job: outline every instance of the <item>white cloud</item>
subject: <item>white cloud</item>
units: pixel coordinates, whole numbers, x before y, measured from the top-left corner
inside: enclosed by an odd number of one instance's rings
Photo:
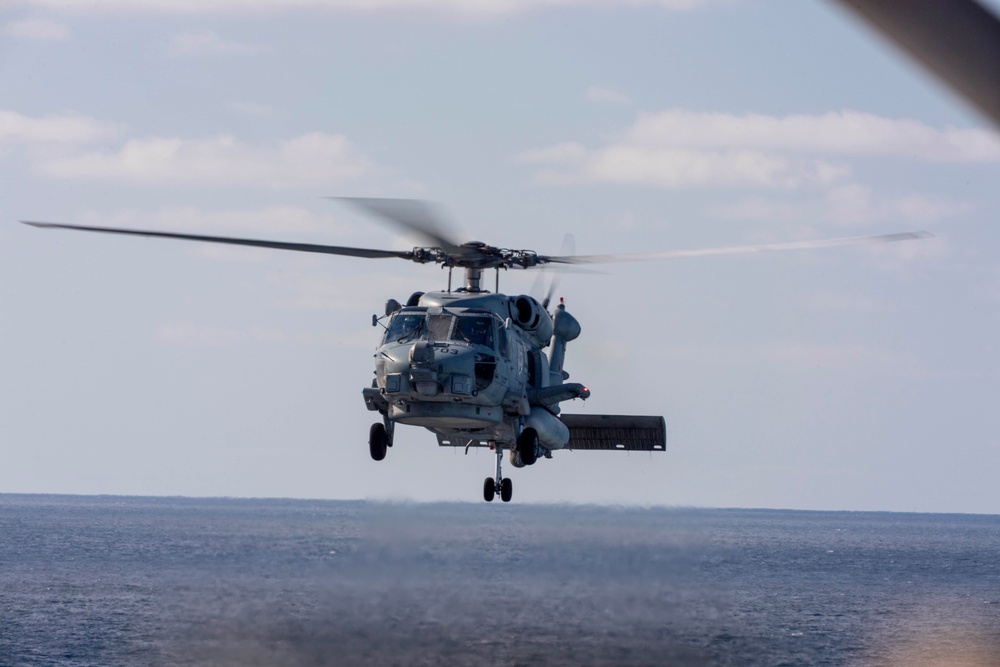
[[[638,145],[617,145],[598,151],[590,156],[583,172],[586,179],[602,182],[643,183],[669,188],[680,188],[717,185],[739,186],[744,185],[787,188],[796,188],[808,182],[825,184],[847,174],[846,168],[820,160],[794,159],[783,155],[756,151],[712,151],[681,149],[653,149]]]
[[[275,145],[248,145],[229,135],[201,139],[155,137],[129,140],[118,149],[87,149],[86,145],[111,139],[120,133],[116,126],[76,114],[32,118],[12,111],[0,110],[0,146],[22,146],[32,150],[32,170],[50,177],[84,180],[110,180],[143,185],[192,186],[247,185],[272,188],[324,187],[364,175],[374,167],[343,135],[313,132],[279,142]]]
[[[888,119],[861,112],[847,111],[817,115],[766,116],[758,114],[701,113],[675,109],[658,113],[643,113],[611,143],[601,148],[588,148],[578,142],[567,142],[524,152],[514,157],[517,162],[539,166],[534,180],[548,183],[597,182],[642,184],[668,188],[685,188],[714,186],[783,188],[790,189],[809,185],[829,187],[847,180],[852,170],[842,160],[849,156],[883,156],[938,161],[973,162],[1000,161],[1000,135],[984,129],[936,129],[910,119]]]
[[[990,130],[950,128],[939,130],[912,119],[892,119],[850,110],[819,115],[791,115],[778,117],[753,114],[700,113],[673,109],[664,112],[641,114],[633,126],[625,132],[623,140],[625,144],[674,148],[687,147],[702,149],[753,150],[830,155],[875,155],[909,157],[932,161],[951,161],[968,162],[1000,160],[1000,135]]]
[[[669,188],[686,188],[710,186],[750,186],[794,188],[806,183],[829,184],[850,174],[846,166],[822,160],[799,158],[759,151],[715,151],[684,148],[665,148],[621,143],[591,151],[576,143],[565,143],[546,148],[529,150],[514,157],[518,163],[544,165],[535,175],[536,182],[549,183],[597,182],[643,184]]]
[[[354,0],[215,0],[208,2],[197,0],[21,0],[25,4],[41,7],[47,10],[92,14],[103,13],[131,14],[146,13],[184,15],[280,13],[305,10],[316,11],[404,11],[437,12],[456,15],[509,15],[542,9],[578,6],[607,6],[620,4],[615,0]],[[628,0],[628,4],[658,6],[668,10],[687,11],[709,4],[714,0]]]
[[[46,159],[36,166],[38,171],[51,177],[86,180],[112,180],[143,185],[193,186],[248,185],[272,188],[323,187],[364,175],[372,168],[370,161],[358,152],[345,136],[314,132],[280,142],[277,146],[257,146],[245,144],[228,135],[204,139],[189,139],[156,137],[130,140],[117,151],[98,151]]]
[[[13,37],[36,40],[59,41],[67,39],[70,35],[70,29],[67,25],[46,19],[34,18],[29,18],[7,22],[0,30],[3,34]]]
[[[623,93],[612,89],[596,86],[589,86],[586,92],[586,99],[591,102],[599,104],[626,105],[631,104],[631,99]]]
[[[167,50],[173,55],[180,56],[219,55],[248,55],[262,52],[264,48],[248,44],[231,41],[223,38],[213,31],[207,30],[189,31],[176,34],[171,39]]]
[[[112,124],[100,122],[84,116],[71,114],[33,118],[11,111],[0,110],[0,146],[15,144],[23,145],[84,144],[111,138],[119,132]]]
[[[774,221],[779,220],[793,220],[799,218],[802,213],[801,208],[783,201],[759,197],[750,197],[733,203],[715,207],[711,210],[711,214],[722,219]]]
[[[965,212],[970,208],[964,204],[933,200],[921,195],[909,195],[894,197],[878,196],[867,187],[854,183],[841,185],[832,188],[825,193],[826,218],[835,223],[861,225],[882,221],[904,221],[919,223],[936,220]]]

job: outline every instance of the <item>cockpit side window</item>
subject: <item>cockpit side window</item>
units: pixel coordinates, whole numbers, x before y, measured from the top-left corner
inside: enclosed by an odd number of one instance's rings
[[[498,328],[499,352],[503,357],[508,358],[508,344],[507,331],[504,325],[500,324]]]
[[[464,341],[472,344],[481,345],[493,348],[494,344],[493,331],[493,318],[488,316],[472,315],[466,315],[457,318],[457,324],[451,338],[457,341]]]
[[[384,342],[386,343],[399,342],[404,342],[415,339],[422,335],[424,329],[425,319],[425,314],[422,312],[402,312],[396,314],[392,319],[386,332]]]

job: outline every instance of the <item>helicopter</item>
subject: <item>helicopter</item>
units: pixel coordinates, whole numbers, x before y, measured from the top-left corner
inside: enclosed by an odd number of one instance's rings
[[[505,451],[514,468],[530,467],[562,450],[666,452],[666,423],[662,415],[563,414],[560,404],[574,399],[587,400],[592,393],[586,385],[570,381],[565,366],[567,345],[579,337],[583,327],[567,310],[563,300],[549,310],[555,281],[541,300],[529,295],[504,295],[499,288],[500,271],[610,262],[750,253],[922,239],[933,236],[925,231],[796,242],[645,253],[592,255],[544,255],[531,250],[495,247],[479,241],[460,242],[451,236],[428,201],[404,199],[336,197],[340,200],[426,239],[430,243],[407,251],[385,250],[21,220],[30,226],[187,240],[377,259],[395,258],[449,269],[446,290],[412,293],[404,303],[390,297],[381,316],[373,315],[371,325],[384,327],[374,357],[374,380],[361,391],[366,408],[380,416],[369,428],[369,454],[374,461],[383,461],[394,442],[397,425],[421,426],[435,434],[439,447],[488,448],[495,454],[495,472],[483,481],[483,500],[511,502],[514,484],[501,470]],[[484,271],[495,271],[494,292],[484,288]],[[453,270],[463,270],[463,283],[453,288]]]

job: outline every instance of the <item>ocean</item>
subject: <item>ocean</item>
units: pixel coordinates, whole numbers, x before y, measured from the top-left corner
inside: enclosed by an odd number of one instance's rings
[[[876,665],[1000,665],[1000,516],[717,509],[626,508],[513,504],[401,504],[340,501],[0,495],[0,667],[155,665]]]

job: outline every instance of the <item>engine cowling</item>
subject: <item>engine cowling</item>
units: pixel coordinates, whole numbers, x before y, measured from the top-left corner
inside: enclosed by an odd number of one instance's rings
[[[533,339],[540,348],[548,345],[552,335],[553,327],[552,319],[543,306],[535,298],[525,295],[511,297],[509,304],[510,315],[513,322]]]

